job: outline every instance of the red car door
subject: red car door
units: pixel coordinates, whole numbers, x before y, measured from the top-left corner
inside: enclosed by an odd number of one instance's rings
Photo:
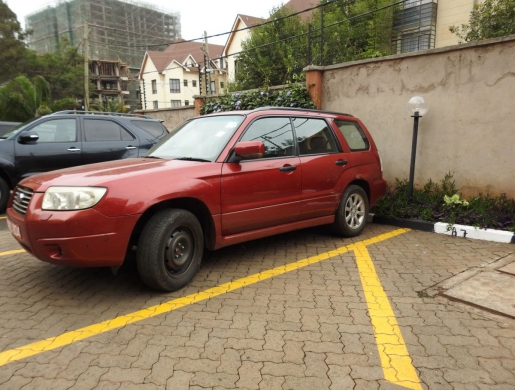
[[[232,163],[224,163],[222,170],[222,234],[225,236],[269,227],[292,222],[299,220],[300,214],[301,186],[301,166],[299,157],[295,156],[295,149],[292,129],[290,119],[286,117],[266,117],[258,119],[251,123],[245,131],[240,141],[262,141],[265,146],[265,153],[263,158]]]
[[[348,172],[351,165],[349,154],[344,153],[329,124],[323,119],[297,117],[292,119],[294,126],[299,147],[299,154],[302,167],[301,219],[307,219],[330,215],[335,212],[342,193],[342,182],[348,183],[351,179]]]

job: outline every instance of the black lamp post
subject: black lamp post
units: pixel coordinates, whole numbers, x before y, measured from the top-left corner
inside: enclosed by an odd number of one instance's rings
[[[413,193],[414,177],[416,154],[417,142],[418,130],[419,118],[426,114],[429,108],[426,101],[422,96],[418,95],[413,97],[409,100],[406,108],[411,115],[414,119],[412,144],[411,157],[410,170],[408,192],[408,200],[412,201]]]

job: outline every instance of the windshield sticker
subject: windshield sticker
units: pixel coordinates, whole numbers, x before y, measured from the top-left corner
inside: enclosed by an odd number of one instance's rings
[[[237,127],[238,123],[236,122],[230,122],[226,124],[225,127],[226,128],[233,128]]]
[[[222,137],[226,132],[224,131],[220,131],[214,136],[218,137]]]

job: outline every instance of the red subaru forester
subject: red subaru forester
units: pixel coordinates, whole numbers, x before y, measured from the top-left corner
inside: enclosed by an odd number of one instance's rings
[[[367,223],[368,209],[384,195],[386,186],[377,149],[368,131],[360,120],[348,114],[314,110],[267,107],[248,111],[225,112],[191,119],[174,130],[143,157],[82,166],[32,176],[19,183],[9,201],[7,212],[9,229],[24,249],[40,260],[65,266],[84,267],[117,267],[123,263],[129,252],[135,250],[138,270],[145,283],[155,289],[173,291],[182,288],[193,278],[200,266],[204,248],[212,250],[245,241],[317,225],[331,224],[337,233],[347,237],[359,235]]]

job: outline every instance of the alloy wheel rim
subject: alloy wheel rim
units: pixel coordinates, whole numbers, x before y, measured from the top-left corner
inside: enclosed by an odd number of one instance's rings
[[[355,229],[359,228],[363,223],[365,216],[365,204],[364,199],[359,193],[355,193],[348,197],[345,206],[345,219],[347,224],[350,228]]]

